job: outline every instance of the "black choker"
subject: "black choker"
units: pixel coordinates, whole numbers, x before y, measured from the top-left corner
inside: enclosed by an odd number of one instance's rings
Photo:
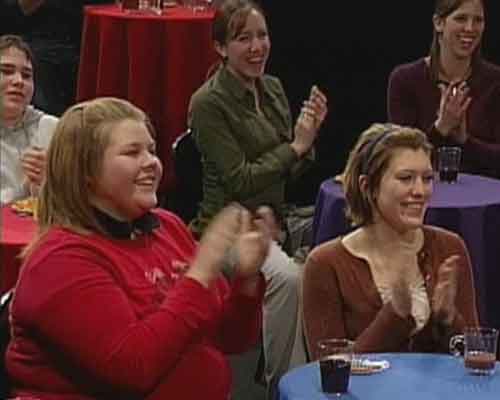
[[[112,237],[116,239],[132,239],[139,235],[150,233],[161,225],[157,216],[151,212],[148,212],[142,216],[130,222],[120,221],[98,209],[94,208],[93,210],[98,222],[107,233]]]

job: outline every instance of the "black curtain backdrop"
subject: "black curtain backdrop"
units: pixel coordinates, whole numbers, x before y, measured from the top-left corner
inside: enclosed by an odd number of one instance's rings
[[[343,169],[350,149],[361,132],[374,122],[386,122],[386,96],[387,80],[392,69],[398,64],[414,60],[427,54],[432,36],[432,16],[434,0],[386,0],[379,2],[370,2],[365,0],[341,1],[310,0],[303,2],[274,2],[263,0],[262,4],[267,17],[272,43],[268,72],[279,77],[282,81],[290,101],[292,112],[296,116],[304,99],[308,96],[311,85],[318,84],[328,95],[330,112],[318,138],[316,149],[318,161],[310,173],[289,191],[290,198],[300,203],[310,203],[314,201],[320,183]],[[500,65],[500,0],[490,0],[487,6],[487,25],[483,43],[483,54],[489,60]]]

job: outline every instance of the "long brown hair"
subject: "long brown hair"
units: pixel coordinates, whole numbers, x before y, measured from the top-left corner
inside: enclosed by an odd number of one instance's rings
[[[39,198],[38,217],[39,231],[37,236],[24,253],[27,256],[40,242],[51,227],[59,226],[81,234],[92,232],[106,233],[95,217],[91,201],[91,183],[98,177],[101,169],[104,153],[108,145],[113,127],[124,120],[132,120],[144,123],[154,138],[154,131],[144,112],[125,100],[114,98],[99,98],[74,105],[65,112],[58,123],[50,143],[47,156],[45,181],[42,186]]]
[[[441,50],[439,41],[441,33],[437,32],[433,23],[433,37],[429,53],[430,59],[430,72],[432,80],[436,83],[439,79],[440,65],[440,56]],[[471,0],[436,0],[436,3],[433,18],[445,19],[464,4]],[[472,54],[471,66],[473,70],[481,58],[481,43],[479,44]],[[484,10],[485,10],[485,0],[480,0]]]

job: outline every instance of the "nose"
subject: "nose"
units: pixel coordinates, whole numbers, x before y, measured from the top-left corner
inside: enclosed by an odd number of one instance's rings
[[[151,153],[150,151],[146,151],[144,156],[143,157],[142,164],[144,168],[151,168],[156,166],[159,162],[159,160],[156,154]]]
[[[260,50],[263,46],[262,41],[260,38],[256,37],[254,37],[251,42],[251,51],[255,51]]]
[[[17,71],[13,73],[12,78],[12,82],[17,85],[22,85],[24,82],[24,80],[20,71]]]
[[[473,18],[468,18],[466,22],[465,27],[466,31],[472,31],[474,28],[474,22]]]
[[[419,197],[423,196],[426,190],[426,183],[424,182],[423,181],[421,177],[417,177],[414,182],[412,186],[412,194],[415,196]]]

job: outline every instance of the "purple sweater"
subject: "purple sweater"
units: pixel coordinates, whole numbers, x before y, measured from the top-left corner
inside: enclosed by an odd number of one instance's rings
[[[472,99],[467,114],[467,121],[468,139],[462,147],[463,151],[462,171],[466,172],[500,178],[500,68],[481,59],[468,82]],[[440,100],[440,91],[436,84],[431,80],[429,68],[426,63],[424,57],[414,62],[397,66],[390,75],[388,87],[388,120],[398,124],[414,126],[426,132],[435,147],[450,144],[456,145],[452,140],[443,138],[433,127],[436,119]]]

